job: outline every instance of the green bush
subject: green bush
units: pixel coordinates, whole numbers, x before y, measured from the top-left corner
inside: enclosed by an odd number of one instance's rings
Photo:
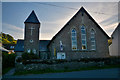
[[[18,57],[16,60],[16,62],[22,62],[22,57]]]
[[[15,59],[16,55],[14,53],[10,54],[3,52],[2,53],[2,65],[3,69],[10,67],[14,67],[15,65]]]
[[[39,56],[31,52],[29,53],[26,52],[22,54],[22,59],[25,60],[30,60],[35,59],[39,59]]]

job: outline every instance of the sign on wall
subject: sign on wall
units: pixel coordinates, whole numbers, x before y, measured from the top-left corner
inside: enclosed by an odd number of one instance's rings
[[[57,59],[65,59],[66,57],[65,53],[63,52],[58,52],[57,55]]]
[[[63,45],[61,40],[60,43],[60,50],[63,51]]]

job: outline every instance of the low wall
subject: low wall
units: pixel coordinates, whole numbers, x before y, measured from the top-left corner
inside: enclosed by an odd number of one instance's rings
[[[91,61],[86,59],[87,60],[79,61],[81,60],[70,61],[66,61],[62,60],[64,61],[49,60],[51,61],[47,60],[41,61],[37,60],[29,61],[25,63],[19,62],[20,63],[16,63],[15,68],[16,66],[16,71],[32,70],[43,70],[47,69],[56,70],[64,70],[68,69],[66,70],[78,69],[88,67],[99,66],[100,67],[106,65],[108,65],[113,64],[111,65],[119,64],[120,63],[120,59],[110,59],[100,60],[98,59],[94,61],[92,59]]]
[[[60,70],[71,69],[69,70],[74,69],[78,69],[86,67],[95,66],[103,66],[104,64],[104,62],[96,62],[98,63],[92,62],[85,63],[83,62],[64,62],[66,63],[56,64],[51,64],[53,65],[45,64],[30,64],[24,65],[20,63],[17,63],[16,66],[16,71],[30,70],[38,70],[49,69],[56,70]]]

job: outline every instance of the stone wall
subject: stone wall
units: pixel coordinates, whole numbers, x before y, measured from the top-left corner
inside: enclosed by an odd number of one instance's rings
[[[65,69],[69,70],[74,69],[78,69],[87,67],[96,66],[103,66],[104,64],[104,62],[87,62],[89,63],[81,62],[64,62],[66,63],[56,64],[51,64],[53,65],[47,64],[30,64],[24,65],[20,63],[17,63],[16,66],[16,71],[20,71],[29,70],[42,70],[46,69],[57,70],[67,70]]]
[[[100,59],[84,59],[80,60],[82,59],[76,60],[69,60],[71,61],[67,60],[27,60],[27,62],[19,62],[19,63],[17,62],[15,66],[16,67],[16,71],[19,72],[19,71],[34,70],[48,70],[46,69],[55,70],[73,70],[82,68],[93,67],[101,67],[107,65],[118,65],[120,62],[120,58],[104,58]]]

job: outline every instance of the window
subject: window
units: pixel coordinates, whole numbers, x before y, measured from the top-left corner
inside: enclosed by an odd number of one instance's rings
[[[72,46],[72,50],[76,50],[77,48],[77,34],[75,29],[72,29],[71,34]]]
[[[29,49],[27,49],[27,51],[29,54],[31,50]]]
[[[91,50],[96,50],[96,46],[95,35],[95,31],[92,29],[90,33],[91,35],[90,39],[91,41]]]
[[[36,49],[33,49],[33,53],[36,54]]]
[[[10,46],[10,49],[13,49],[14,47],[15,46]]]
[[[30,43],[33,43],[33,40],[31,38]]]
[[[86,31],[84,26],[82,26],[81,29],[81,36],[82,46],[82,50],[86,50],[87,49],[86,36]]]

